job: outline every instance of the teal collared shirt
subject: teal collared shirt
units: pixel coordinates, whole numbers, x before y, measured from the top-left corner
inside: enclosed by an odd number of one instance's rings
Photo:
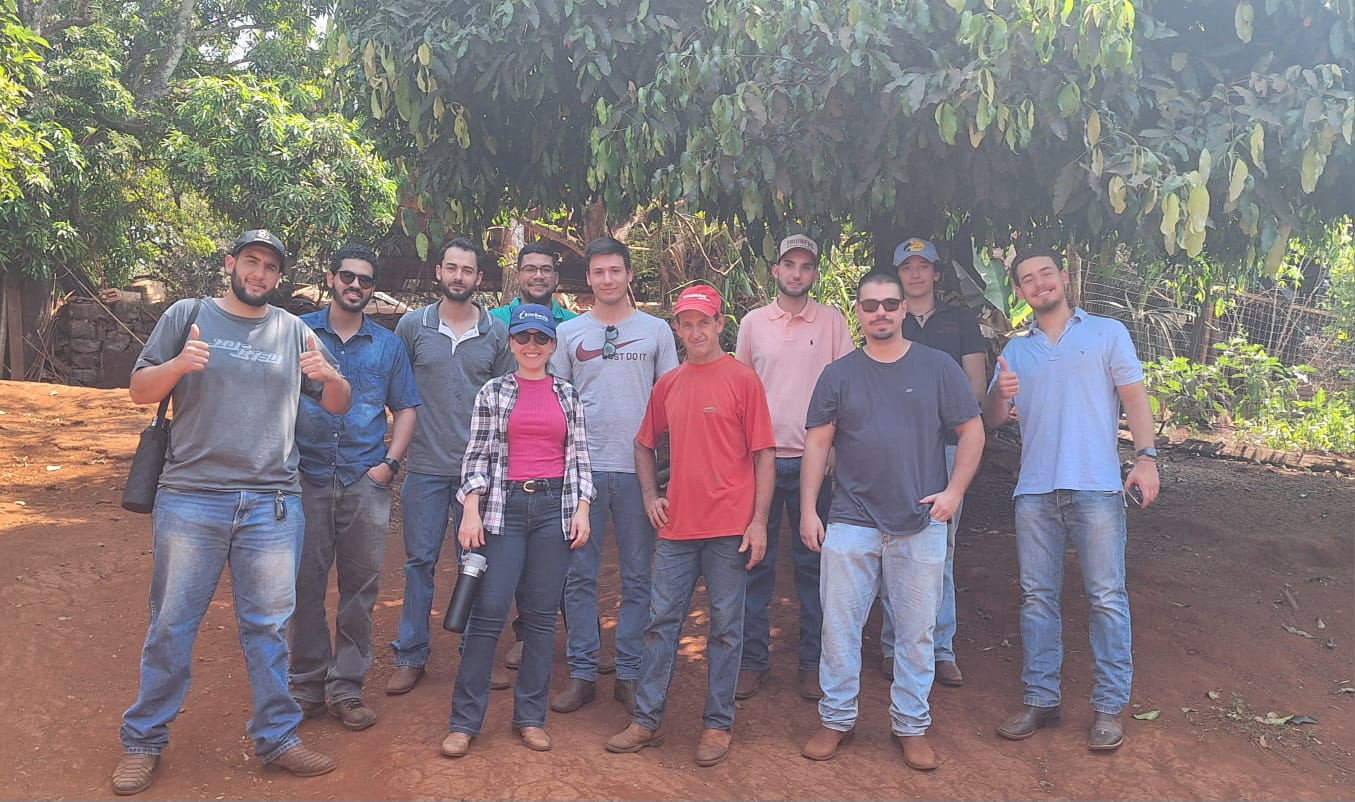
[[[522,303],[521,298],[517,297],[508,305],[489,310],[489,314],[507,326],[510,322],[511,311]],[[566,320],[576,317],[576,314],[561,306],[552,299],[551,304],[551,310],[557,324]]]

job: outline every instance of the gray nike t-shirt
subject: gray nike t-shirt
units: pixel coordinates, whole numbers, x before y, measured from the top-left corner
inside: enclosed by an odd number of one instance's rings
[[[159,486],[189,491],[246,491],[300,493],[299,452],[295,444],[295,427],[301,391],[318,398],[324,385],[304,378],[298,363],[311,331],[298,317],[271,305],[263,318],[244,318],[224,312],[214,299],[203,299],[195,322],[211,351],[204,371],[183,375],[172,392],[171,445]],[[163,364],[179,354],[184,330],[196,299],[178,301],[163,314],[144,347],[133,369]],[[316,344],[333,365],[334,360],[317,339]]]
[[[587,438],[592,470],[634,473],[634,438],[644,415],[651,391],[660,376],[676,367],[678,363],[674,337],[668,322],[636,310],[618,325],[608,348],[608,326],[585,314],[559,324],[557,328],[557,348],[551,359],[550,368],[553,374],[572,383],[579,391],[588,424]]]

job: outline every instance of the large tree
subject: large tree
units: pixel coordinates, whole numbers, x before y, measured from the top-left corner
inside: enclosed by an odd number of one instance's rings
[[[958,224],[983,242],[1000,243],[1025,233],[1093,248],[1121,244],[1153,257],[1210,257],[1238,264],[1276,266],[1290,232],[1349,212],[1354,117],[1351,0],[1029,0],[724,0],[652,4],[647,0],[502,0],[498,2],[341,0],[334,13],[344,35],[337,45],[356,76],[350,98],[369,106],[382,140],[403,160],[407,228],[438,234],[441,229],[483,226],[506,209],[601,199],[618,215],[655,198],[740,224],[768,249],[773,234],[799,224],[831,235],[848,219],[873,232],[884,250],[906,230],[935,232]]]
[[[119,5],[77,0],[19,0],[18,12],[26,30],[47,39],[42,78],[32,86],[20,118],[49,142],[39,181],[31,182],[15,201],[0,206],[0,267],[34,275],[67,274],[116,285],[132,271],[213,254],[238,226],[265,226],[279,232],[295,255],[324,250],[348,235],[374,239],[389,230],[395,191],[385,166],[351,121],[328,110],[317,87],[327,63],[324,51],[314,47],[314,18],[321,5],[270,0],[147,0]]]

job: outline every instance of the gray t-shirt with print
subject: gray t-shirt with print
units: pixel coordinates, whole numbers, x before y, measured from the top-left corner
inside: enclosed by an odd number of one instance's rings
[[[929,522],[929,507],[918,500],[944,489],[948,481],[944,448],[944,433],[980,414],[977,402],[962,369],[945,353],[914,342],[903,357],[889,364],[875,361],[860,348],[828,365],[815,386],[806,419],[806,429],[834,423],[836,458],[832,499],[828,521],[872,528],[893,535],[910,535],[924,530]]]
[[[550,372],[574,385],[579,392],[589,425],[587,435],[590,460],[594,471],[635,473],[634,439],[644,415],[652,388],[660,377],[678,365],[675,341],[670,326],[660,318],[636,310],[616,327],[608,349],[608,327],[588,313],[561,323],[557,327],[557,348],[550,361]]]
[[[311,331],[297,316],[269,305],[263,318],[244,318],[225,312],[214,299],[203,299],[195,322],[211,352],[204,370],[182,376],[172,392],[171,444],[159,486],[188,491],[244,491],[300,493],[295,427],[301,391],[318,398],[323,384],[303,378],[299,361]],[[178,355],[188,319],[197,300],[189,299],[177,302],[164,313],[143,348],[133,370],[163,364]],[[335,362],[317,339],[317,347]]]

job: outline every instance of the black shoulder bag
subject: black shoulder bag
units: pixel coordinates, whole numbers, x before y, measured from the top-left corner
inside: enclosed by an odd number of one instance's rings
[[[164,465],[170,440],[170,421],[167,416],[173,389],[171,388],[159,405],[156,416],[141,434],[124,489],[121,506],[128,511],[145,514],[152,512],[160,478]],[[203,302],[198,299],[185,325],[178,349],[182,351]]]

